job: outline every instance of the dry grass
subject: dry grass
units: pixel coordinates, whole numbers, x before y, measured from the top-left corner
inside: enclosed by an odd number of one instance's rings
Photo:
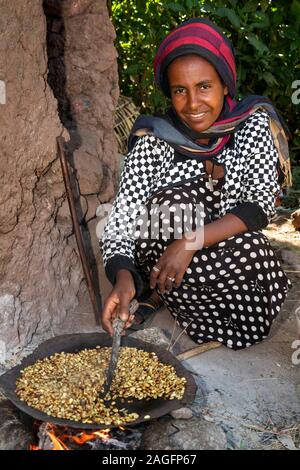
[[[121,95],[119,99],[118,104],[116,109],[115,120],[115,133],[118,143],[118,147],[119,153],[124,155],[127,154],[127,143],[129,134],[133,124],[138,116],[139,112],[138,108],[134,105],[133,101],[129,98]]]
[[[272,223],[269,224],[267,228],[262,231],[269,239],[274,246],[278,246],[278,248],[284,248],[294,250],[300,254],[300,231],[295,230],[292,224],[291,217],[292,210],[290,211],[286,210],[283,214],[281,210],[277,216]]]
[[[261,444],[258,449],[261,450],[300,450],[300,423],[293,426],[279,429],[275,427],[268,427],[264,428],[259,426],[245,426],[256,431],[261,434]]]
[[[300,450],[300,422],[296,422],[292,425],[275,425],[270,416],[266,422],[266,423],[259,424],[246,422],[241,418],[231,414],[231,419],[236,420],[239,424],[239,426],[243,427],[257,434],[260,444],[251,445],[251,450]],[[224,421],[224,416],[216,413],[206,408],[202,409],[202,417],[206,420],[212,422]],[[238,449],[246,449],[245,442],[242,441]],[[286,416],[282,417],[278,417],[282,420],[287,418],[292,422],[292,416]],[[256,443],[257,439],[255,439]]]

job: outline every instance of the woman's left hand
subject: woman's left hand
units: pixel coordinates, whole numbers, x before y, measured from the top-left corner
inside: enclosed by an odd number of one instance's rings
[[[174,287],[178,288],[182,281],[184,275],[195,253],[195,250],[186,250],[186,241],[183,237],[183,239],[174,240],[166,249],[153,268],[152,268],[150,276],[150,286],[153,290],[158,284],[159,292],[164,293],[171,290]]]

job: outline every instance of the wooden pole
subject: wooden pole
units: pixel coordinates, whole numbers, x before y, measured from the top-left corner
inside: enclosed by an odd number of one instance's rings
[[[100,313],[98,308],[97,301],[90,266],[89,266],[84,246],[82,234],[78,221],[74,198],[72,189],[71,184],[69,171],[68,167],[68,163],[65,155],[64,148],[65,141],[62,137],[58,137],[57,140],[58,149],[58,153],[60,158],[62,168],[62,172],[64,181],[73,225],[77,244],[85,278],[96,321],[96,324],[99,325],[99,319]]]

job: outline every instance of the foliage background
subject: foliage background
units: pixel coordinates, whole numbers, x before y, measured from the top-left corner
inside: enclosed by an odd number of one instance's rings
[[[294,185],[300,189],[300,91],[296,94],[299,104],[293,104],[291,95],[297,91],[293,87],[293,82],[298,79],[297,89],[300,90],[300,0],[261,0],[260,2],[252,0],[174,0],[173,2],[157,0],[113,0],[108,3],[117,36],[116,45],[119,56],[119,72],[121,93],[132,98],[142,112],[151,113],[164,110],[168,103],[155,87],[153,79],[152,63],[158,46],[168,32],[183,21],[193,17],[207,17],[216,23],[233,42],[236,52],[239,97],[249,94],[261,94],[270,97],[288,124],[293,137],[290,145],[293,167]]]

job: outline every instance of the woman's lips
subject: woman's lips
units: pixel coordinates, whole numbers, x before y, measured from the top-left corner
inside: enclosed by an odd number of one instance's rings
[[[189,121],[199,121],[203,119],[207,113],[208,112],[202,112],[200,113],[191,113],[187,114],[187,117]]]

